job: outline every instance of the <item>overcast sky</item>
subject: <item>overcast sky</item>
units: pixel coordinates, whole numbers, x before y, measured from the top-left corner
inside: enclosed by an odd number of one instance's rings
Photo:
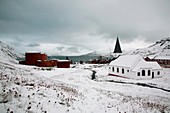
[[[33,50],[45,52],[50,55],[65,54],[80,54],[87,53],[94,50],[101,51],[113,51],[113,49],[117,35],[118,34],[121,45],[123,50],[127,50],[146,47],[160,39],[170,36],[170,0],[0,0],[0,40],[12,46],[18,52],[33,51]]]

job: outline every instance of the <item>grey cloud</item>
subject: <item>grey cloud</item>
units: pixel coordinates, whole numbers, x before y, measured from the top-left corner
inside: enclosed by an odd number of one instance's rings
[[[65,47],[56,47],[55,49],[62,51],[65,50]]]
[[[76,53],[77,53],[81,52],[79,50],[79,48],[75,47],[70,47],[66,50]]]
[[[106,39],[112,39],[116,38],[117,33],[121,40],[127,42],[133,41],[136,37],[141,36],[145,37],[147,42],[151,42],[160,38],[170,36],[170,14],[169,16],[170,8],[170,0],[106,0],[49,0],[51,1],[43,0],[11,0],[0,0],[0,39],[9,38],[15,40],[15,37],[19,37],[22,41],[20,42],[25,43],[29,42],[32,43],[58,43],[75,44],[79,44],[78,40],[82,41],[86,38],[89,40],[94,37],[98,36],[102,36]],[[79,34],[79,37],[74,37],[74,34]],[[89,36],[89,37],[82,37],[84,34]],[[96,42],[92,42],[97,44],[97,39]]]
[[[25,46],[32,47],[36,47],[41,45],[37,43],[32,43]]]

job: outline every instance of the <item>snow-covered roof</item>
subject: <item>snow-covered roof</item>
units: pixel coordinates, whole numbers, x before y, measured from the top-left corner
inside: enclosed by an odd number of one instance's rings
[[[25,53],[40,53],[42,52],[34,51],[28,51]]]
[[[170,60],[170,56],[157,56],[153,59],[161,59]]]
[[[150,58],[148,59],[152,59],[157,55],[150,55],[146,57]]]
[[[132,70],[133,71],[138,71],[140,69],[162,69],[158,63],[156,62],[148,62],[142,59],[141,59]]]
[[[117,65],[123,67],[129,67],[129,68],[133,66],[134,64],[138,59],[143,58],[139,55],[124,55],[119,57],[115,60],[113,61],[108,65],[115,65],[113,66]]]
[[[122,67],[127,67],[131,69],[133,70],[131,71],[136,71],[140,69],[149,69],[147,68],[152,69],[162,69],[158,63],[156,62],[148,62],[143,59],[140,55],[123,55],[125,56],[120,56],[120,57],[113,61],[108,65],[110,65]]]
[[[57,60],[57,62],[71,62],[68,60]]]

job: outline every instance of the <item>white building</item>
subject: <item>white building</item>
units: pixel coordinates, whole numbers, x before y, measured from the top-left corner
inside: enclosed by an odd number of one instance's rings
[[[123,55],[125,56],[121,56],[116,59],[117,60],[112,61],[109,65],[109,75],[117,76],[125,78],[143,79],[149,79],[157,77],[160,77],[162,74],[162,69],[158,63],[156,62],[148,62],[144,60],[141,56],[137,55]]]

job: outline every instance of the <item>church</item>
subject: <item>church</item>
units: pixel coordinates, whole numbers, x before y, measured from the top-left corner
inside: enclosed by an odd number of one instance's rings
[[[148,62],[143,59],[142,56],[138,55],[121,55],[123,56],[119,56],[116,60],[111,61],[109,65],[109,70],[108,75],[120,77],[124,78],[141,79],[150,79],[160,77],[162,76],[162,67],[156,62]]]
[[[120,77],[124,78],[141,79],[150,79],[163,76],[162,75],[162,68],[158,63],[153,61],[151,62],[145,61],[142,56],[138,55],[121,55],[122,51],[120,45],[118,37],[117,38],[114,51],[114,52],[112,53],[120,55],[115,60],[111,61],[108,67],[109,69],[108,71],[108,75]]]

